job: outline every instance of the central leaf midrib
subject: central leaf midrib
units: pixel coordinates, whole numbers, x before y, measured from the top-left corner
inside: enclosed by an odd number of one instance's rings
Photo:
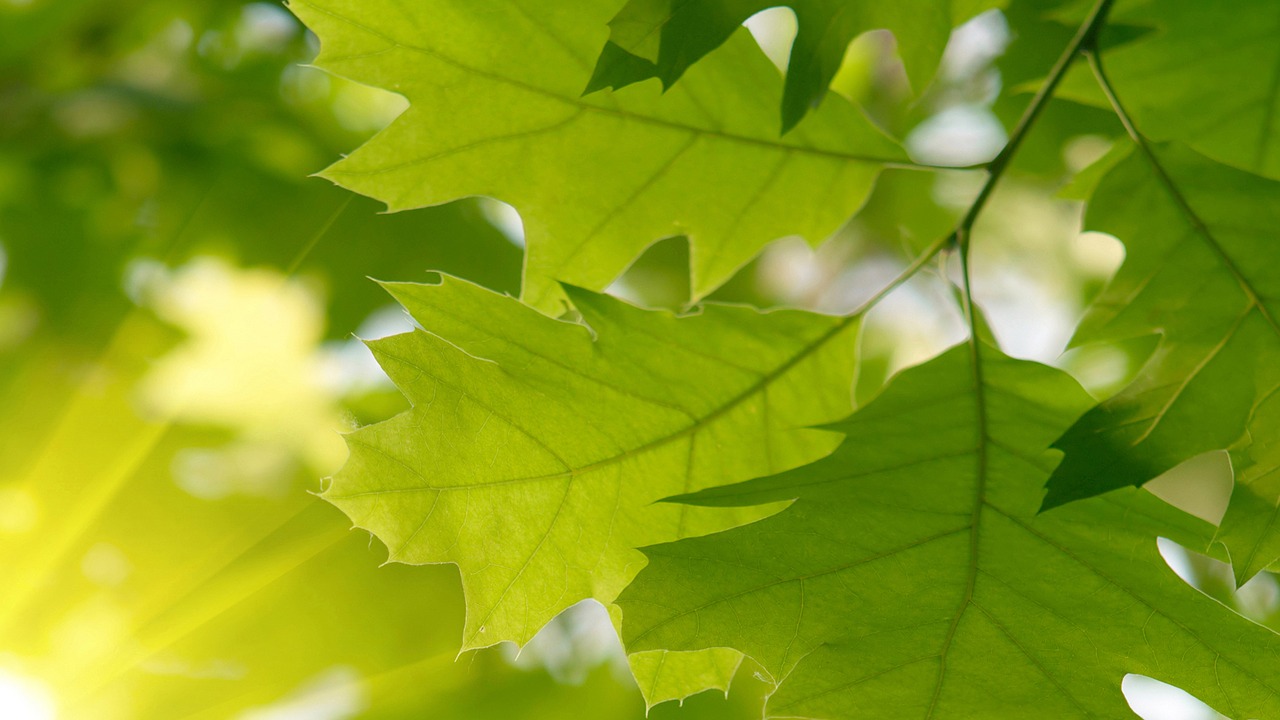
[[[1262,301],[1262,296],[1232,258],[1197,212],[1151,146],[1150,140],[1139,130],[1110,81],[1103,67],[1100,55],[1095,51],[1087,55],[1092,70],[1104,95],[1108,100],[1126,132],[1151,167],[1157,179],[1184,220],[1218,258],[1222,265],[1235,280],[1249,301],[1259,312],[1275,334],[1280,338],[1280,325]]]
[[[1160,181],[1186,221],[1219,258],[1224,267],[1236,281],[1250,302],[1258,311],[1276,336],[1280,338],[1280,325],[1263,302],[1259,293],[1225,248],[1220,244],[1213,233],[1195,210],[1149,145],[1145,141],[1138,144],[1143,154],[1148,160]]]
[[[981,361],[981,351],[974,314],[978,311],[970,305],[968,309],[970,317],[969,355],[973,386],[976,433],[975,462],[975,475],[973,507],[969,525],[969,561],[966,570],[965,589],[943,641],[938,657],[939,663],[937,679],[925,720],[931,720],[938,707],[945,679],[948,656],[965,613],[972,603],[979,569],[980,531],[984,505],[988,505],[986,497],[986,487],[988,471],[988,449],[989,433],[984,376]],[[968,286],[967,265],[965,279],[966,293]]]
[[[680,430],[611,456],[576,468],[553,452],[545,443],[517,425],[507,423],[549,451],[566,469],[560,472],[461,485],[411,487],[369,491],[341,496],[325,496],[333,500],[338,500],[392,493],[469,490],[490,487],[577,477],[651,451],[694,434],[733,410],[766,388],[844,331],[862,315],[858,313],[843,317],[827,331],[806,345],[786,361],[762,377],[741,393],[689,425]],[[444,381],[426,368],[391,353],[383,351],[384,355],[418,370],[440,382]]]

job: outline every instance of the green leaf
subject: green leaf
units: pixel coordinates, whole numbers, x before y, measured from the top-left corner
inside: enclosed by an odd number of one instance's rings
[[[1241,586],[1260,572],[1268,569],[1280,555],[1280,450],[1276,441],[1280,427],[1280,405],[1275,394],[1270,394],[1254,408],[1249,425],[1249,434],[1231,454],[1235,483],[1227,508],[1214,540],[1226,548],[1237,585]]]
[[[1109,77],[1139,126],[1154,140],[1183,142],[1219,161],[1273,177],[1280,177],[1280,64],[1280,12],[1271,0],[1239,0],[1228,5],[1190,0],[1151,0],[1117,4],[1103,38],[1104,45],[1117,45],[1104,51]],[[1085,70],[1064,83],[1062,95],[1106,106],[1106,102]],[[1136,26],[1152,29],[1136,42],[1125,42]]]
[[[465,0],[436,0],[407,4],[384,0],[295,0],[290,6],[322,40],[317,64],[337,74],[404,94],[412,106],[383,133],[321,174],[349,189],[383,200],[392,211],[437,204],[475,194],[507,201],[521,213],[527,240],[524,299],[545,312],[560,310],[558,280],[597,290],[608,286],[648,245],[667,236],[690,236],[692,291],[697,300],[719,286],[768,242],[797,233],[817,243],[832,233],[863,203],[882,164],[905,162],[904,152],[845,101],[831,102],[801,131],[779,140],[771,110],[781,91],[776,71],[743,30],[717,57],[692,72],[680,88],[664,94],[653,84],[582,98],[581,93],[614,3],[594,0],[559,7],[530,0],[478,3]]]
[[[322,496],[388,545],[391,561],[415,564],[451,562],[461,569],[467,607],[464,649],[508,641],[524,644],[555,614],[586,597],[610,604],[644,563],[636,547],[722,529],[761,516],[759,511],[708,510],[652,504],[660,498],[801,465],[829,453],[839,437],[806,426],[840,417],[849,410],[857,320],[794,312],[763,313],[740,307],[708,306],[690,317],[642,310],[610,297],[566,287],[587,325],[549,319],[517,301],[447,277],[439,285],[393,284],[386,286],[425,330],[369,342],[376,359],[414,406],[410,411],[347,436],[351,457]],[[689,678],[656,675],[640,679],[652,702],[689,693]],[[720,669],[718,686],[726,686],[732,668],[723,653],[707,659],[674,658],[686,672],[700,663],[703,676]]]
[[[1280,387],[1280,370],[1271,359],[1280,347],[1279,304],[1274,300],[1280,280],[1274,261],[1275,228],[1280,227],[1280,183],[1222,165],[1178,145],[1143,145],[1108,173],[1096,189],[1086,220],[1087,227],[1119,237],[1127,247],[1126,263],[1090,309],[1073,342],[1117,341],[1160,333],[1161,344],[1132,385],[1087,414],[1054,445],[1067,453],[1050,480],[1046,508],[1128,485],[1140,485],[1203,451],[1237,448],[1237,459],[1248,457],[1249,434],[1268,444],[1279,428],[1272,413],[1255,413],[1255,406]],[[1239,506],[1224,521],[1224,535],[1241,582],[1279,557],[1280,524],[1244,519]],[[1274,518],[1279,495],[1266,483],[1248,481],[1233,506],[1248,501],[1253,510]],[[1267,508],[1253,501],[1265,493]],[[1264,474],[1273,463],[1264,461],[1259,467]]]
[[[790,472],[680,498],[704,506],[737,506],[796,498],[793,505],[776,516],[727,532],[644,549],[651,562],[619,599],[624,615],[624,637],[632,649],[734,647],[758,661],[778,683],[765,716],[796,718],[914,717],[937,719],[1029,716],[1061,718],[1131,717],[1120,688],[1124,674],[1138,673],[1181,686],[1236,718],[1276,717],[1280,710],[1280,638],[1184,584],[1165,563],[1156,545],[1160,534],[1185,542],[1205,539],[1211,527],[1133,488],[1037,515],[1043,482],[1055,459],[1044,448],[1090,401],[1071,377],[1042,365],[1009,359],[987,345],[960,346],[894,380],[881,397],[833,428],[846,432],[847,440],[827,459]]]
[[[629,665],[648,707],[670,700],[681,700],[706,690],[715,689],[726,693],[742,661],[742,655],[736,651],[724,648],[715,648],[694,652],[677,652],[662,650],[633,653],[628,657]]]
[[[811,111],[820,106],[843,60],[848,45],[858,34],[884,28],[894,33],[907,74],[919,90],[923,88],[935,72],[952,29],[980,12],[1003,5],[1005,0],[904,0],[892,3],[851,0],[792,0],[782,3],[765,0],[630,0],[610,22],[611,34],[588,85],[588,93],[607,87],[618,88],[656,76],[669,89],[695,64],[730,38],[749,17],[767,8],[785,6],[794,10],[799,28],[790,55],[782,104],[782,132],[789,132]]]

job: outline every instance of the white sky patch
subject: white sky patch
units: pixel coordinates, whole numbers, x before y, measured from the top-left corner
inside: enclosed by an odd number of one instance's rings
[[[982,107],[970,105],[959,105],[936,114],[916,127],[907,138],[906,144],[912,156],[923,162],[947,166],[965,166],[990,161],[1001,149],[1007,140],[1003,127],[990,111]]]
[[[541,629],[529,643],[516,654],[514,645],[504,644],[504,648],[509,654],[509,660],[519,668],[543,668],[559,682],[574,685],[582,684],[594,669],[606,663],[612,663],[619,668],[626,668],[625,654],[607,611],[600,603],[593,600],[584,600],[568,608]]]
[[[398,305],[388,305],[371,313],[354,333],[355,337],[344,341],[327,344],[323,350],[323,383],[335,394],[345,394],[358,391],[379,388],[391,388],[392,384],[364,342],[413,331],[417,326],[404,308]]]
[[[0,716],[6,720],[56,720],[57,716],[56,705],[52,694],[47,687],[35,680],[0,668]]]
[[[747,19],[743,24],[752,34],[757,43],[766,55],[783,72],[788,68],[790,52],[798,30],[798,23],[793,11],[786,7],[774,7],[759,12]]]
[[[1122,686],[1126,699],[1133,710],[1145,720],[1224,720],[1226,719],[1189,694],[1177,688],[1144,676],[1130,674],[1125,677]]]
[[[479,198],[480,208],[486,220],[506,236],[508,240],[518,247],[524,248],[526,243],[523,223],[517,210],[509,204],[490,198]]]

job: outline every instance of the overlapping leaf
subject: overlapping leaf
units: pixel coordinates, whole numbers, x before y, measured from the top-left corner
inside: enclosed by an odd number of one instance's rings
[[[653,505],[654,500],[800,465],[830,452],[839,437],[805,427],[839,417],[849,410],[855,319],[714,305],[685,317],[642,310],[614,299],[572,288],[568,291],[587,326],[549,319],[515,300],[448,277],[438,286],[399,284],[387,286],[425,330],[370,342],[375,357],[412,403],[413,410],[348,436],[351,458],[323,495],[388,546],[391,560],[408,563],[456,563],[461,570],[468,608],[463,646],[470,649],[508,640],[523,644],[558,612],[586,597],[610,603],[644,563],[636,547],[724,528],[760,514]],[[733,652],[699,656],[681,654],[635,661],[642,687],[654,702],[727,682],[738,662]]]
[[[1280,386],[1280,369],[1273,360],[1280,348],[1280,271],[1274,262],[1276,242],[1280,239],[1280,183],[1216,163],[1183,147],[1154,145],[1137,149],[1102,180],[1088,210],[1087,227],[1120,237],[1128,249],[1125,264],[1093,306],[1077,333],[1076,342],[1119,340],[1160,333],[1160,345],[1134,384],[1086,415],[1055,444],[1067,454],[1049,482],[1048,507],[1127,485],[1140,485],[1193,456],[1210,450],[1235,448],[1237,464],[1253,464],[1243,469],[1221,536],[1230,551],[1239,580],[1247,579],[1280,556],[1280,523],[1275,522],[1280,489],[1268,480],[1277,465],[1270,447],[1280,429],[1274,410],[1256,407]]]
[[[697,62],[729,39],[747,18],[770,7],[785,6],[794,9],[799,27],[791,52],[782,102],[782,130],[789,131],[823,101],[852,39],[869,30],[888,29],[894,33],[906,71],[919,90],[932,78],[953,27],[981,12],[1004,4],[1003,0],[906,0],[891,3],[854,0],[790,0],[782,3],[765,0],[630,0],[609,24],[612,30],[609,41],[602,52],[587,90],[623,86],[657,76],[668,89]]]
[[[1116,3],[1109,28],[1103,38],[1104,45],[1116,45],[1106,51],[1107,67],[1113,83],[1142,130],[1158,141],[1181,141],[1220,161],[1273,177],[1280,177],[1280,45],[1280,8],[1270,0],[1236,0],[1228,4],[1190,0],[1137,0]],[[1106,105],[1086,71],[1064,83],[1063,95]],[[1123,42],[1137,27],[1150,30],[1135,42]]]
[[[717,287],[769,241],[796,233],[816,242],[830,235],[863,203],[882,164],[906,160],[902,151],[847,102],[829,102],[803,130],[779,139],[773,111],[781,90],[776,71],[744,31],[725,50],[690,74],[680,88],[664,95],[654,83],[619,92],[580,96],[616,5],[608,0],[590,0],[563,6],[530,0],[430,0],[408,4],[384,0],[293,0],[292,9],[319,35],[323,49],[316,63],[332,72],[403,94],[412,105],[389,129],[322,174],[345,187],[385,201],[392,210],[432,205],[476,194],[507,201],[521,213],[527,240],[524,299],[547,312],[560,311],[557,280],[602,290],[654,241],[679,234],[690,237],[694,295],[699,298]]]
[[[959,347],[893,381],[881,397],[837,426],[848,438],[830,457],[794,471],[681,498],[702,506],[736,506],[797,498],[792,506],[774,517],[722,533],[644,549],[651,562],[620,598],[629,647],[735,647],[759,661],[780,684],[768,703],[768,718],[926,718],[940,720],[982,717],[1132,718],[1120,689],[1123,675],[1136,672],[1181,686],[1235,719],[1274,717],[1280,713],[1280,637],[1187,586],[1165,565],[1156,545],[1160,533],[1189,543],[1205,538],[1210,527],[1133,488],[1038,515],[1042,484],[1054,460],[1045,447],[1090,401],[1070,377],[1042,365],[1009,359],[986,345]]]

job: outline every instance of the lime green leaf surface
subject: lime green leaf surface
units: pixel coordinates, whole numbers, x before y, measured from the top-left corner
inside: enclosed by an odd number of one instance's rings
[[[779,684],[768,704],[768,718],[1132,718],[1120,689],[1125,673],[1140,673],[1183,687],[1235,719],[1273,717],[1280,713],[1280,638],[1186,585],[1165,564],[1156,545],[1158,533],[1194,543],[1211,528],[1135,488],[1037,515],[1044,480],[1054,460],[1046,446],[1090,401],[1066,374],[1037,364],[1013,360],[984,345],[959,347],[895,379],[881,397],[837,426],[848,438],[829,458],[790,472],[680,498],[706,507],[797,500],[776,516],[727,532],[644,549],[651,562],[620,598],[625,638],[633,649],[735,647],[759,661]]]
[[[792,0],[780,3],[767,0],[630,0],[609,24],[612,32],[589,83],[588,92],[607,87],[617,88],[657,76],[668,89],[697,62],[728,40],[749,17],[767,8],[785,6],[792,8],[798,20],[797,36],[792,47],[782,101],[782,130],[789,131],[824,100],[852,39],[869,30],[886,29],[894,33],[906,71],[919,90],[926,85],[936,69],[952,29],[982,11],[1003,5],[1002,0],[906,0],[890,3],[853,0]]]
[[[388,546],[391,560],[414,564],[451,562],[461,569],[467,605],[465,649],[507,641],[523,644],[561,610],[587,597],[609,604],[644,563],[638,546],[714,531],[760,516],[758,511],[716,511],[652,504],[662,497],[736,481],[809,462],[831,451],[839,437],[805,427],[839,417],[849,410],[856,320],[793,312],[762,313],[741,307],[709,306],[691,317],[642,310],[607,296],[567,289],[586,325],[549,319],[515,300],[448,277],[439,285],[394,284],[387,287],[425,330],[394,336],[368,344],[381,365],[413,404],[412,410],[348,436],[351,457],[323,495]],[[688,694],[690,677],[718,673],[723,688],[735,664],[721,655],[708,659],[673,658],[683,670],[659,678],[656,663],[639,663],[655,674],[641,678],[642,689],[663,693],[651,701]]]
[[[727,693],[742,661],[742,655],[734,650],[723,647],[699,651],[683,652],[660,650],[633,653],[628,657],[629,665],[648,707],[670,700],[681,700],[701,692],[712,689]]]
[[[1184,142],[1219,161],[1273,177],[1280,177],[1280,41],[1280,10],[1272,0],[1236,0],[1228,4],[1191,0],[1150,0],[1117,3],[1102,42],[1116,47],[1105,51],[1108,73],[1119,94],[1143,131],[1155,140]],[[1064,96],[1107,105],[1084,68],[1062,86]],[[1135,27],[1150,29],[1135,42],[1123,42]]]
[[[472,195],[491,196],[513,205],[521,214],[527,239],[524,297],[548,313],[560,310],[557,280],[597,290],[608,286],[648,245],[667,236],[686,235],[691,239],[692,290],[696,300],[717,287],[771,240],[796,233],[818,243],[832,233],[863,203],[882,164],[905,161],[903,151],[846,102],[829,102],[805,129],[780,140],[773,112],[782,87],[775,69],[744,32],[668,94],[652,83],[619,92],[580,97],[615,4],[605,0],[559,5],[523,0],[478,3],[470,0],[433,0],[408,4],[386,0],[295,0],[290,6],[322,40],[317,64],[339,75],[404,94],[412,106],[385,131],[322,174],[349,189],[384,201],[393,210],[433,205]]]
[[[1203,451],[1235,449],[1238,463],[1265,449],[1280,428],[1273,413],[1255,413],[1255,406],[1280,386],[1280,369],[1270,360],[1280,348],[1279,303],[1280,275],[1273,258],[1280,220],[1280,183],[1222,165],[1176,144],[1140,147],[1108,173],[1096,190],[1086,220],[1087,227],[1114,235],[1126,244],[1126,262],[1081,323],[1075,342],[1114,341],[1160,333],[1161,344],[1132,385],[1087,414],[1055,444],[1067,454],[1049,482],[1048,507],[1127,485],[1140,485]],[[1245,579],[1276,560],[1280,523],[1273,523],[1278,495],[1267,482],[1250,482],[1254,474],[1267,473],[1274,462],[1265,462],[1251,473],[1242,474],[1234,505],[1248,504],[1250,515],[1266,510],[1264,519],[1245,519],[1239,506],[1224,522],[1224,536],[1240,579]],[[1262,443],[1256,450],[1247,449],[1253,439]]]

